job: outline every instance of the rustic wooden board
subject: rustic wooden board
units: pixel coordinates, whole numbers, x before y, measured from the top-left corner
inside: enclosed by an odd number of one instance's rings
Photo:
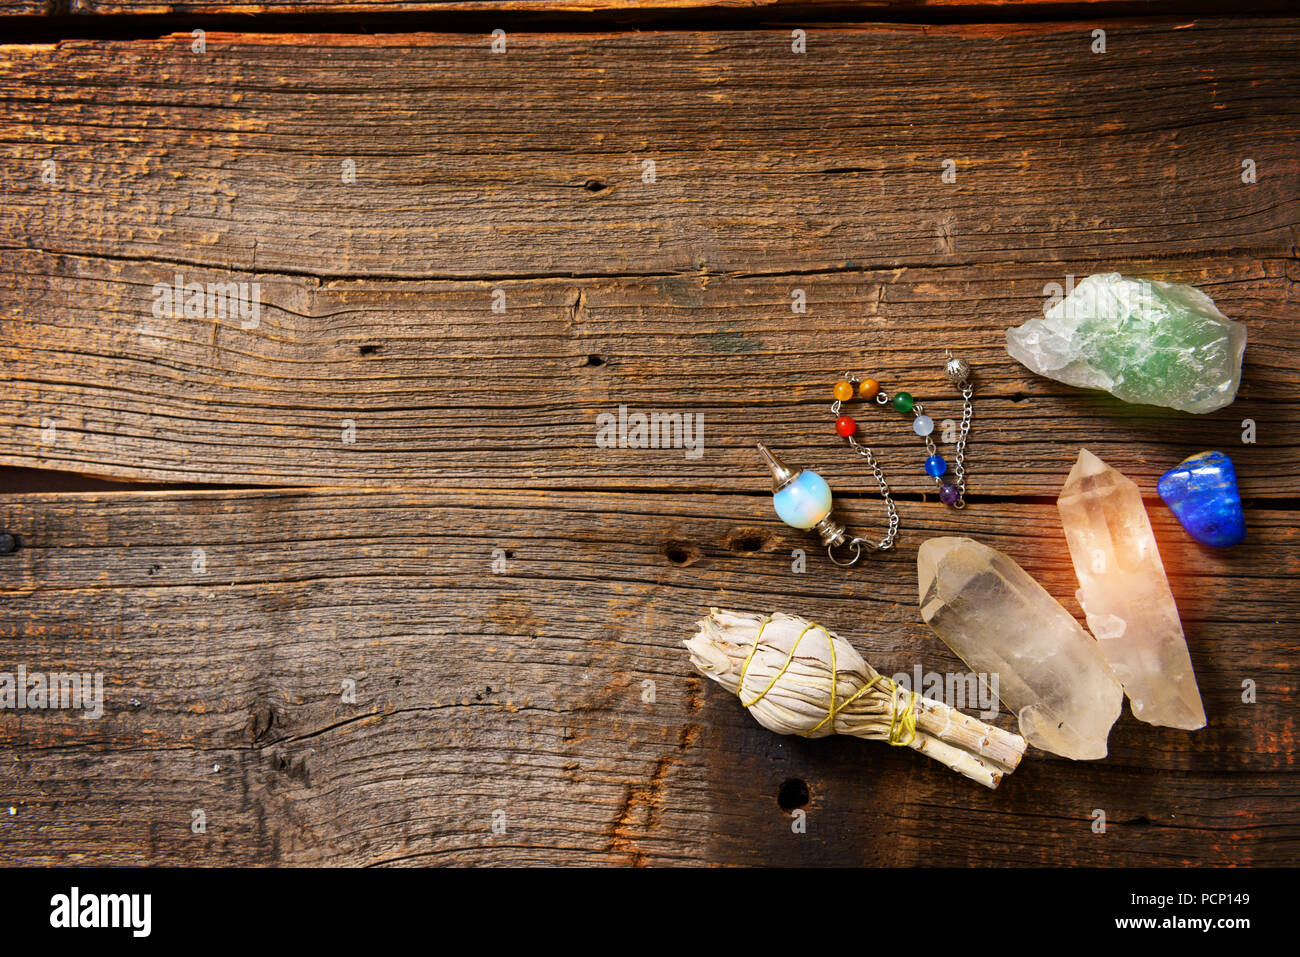
[[[184,3],[147,0],[0,0],[0,14],[163,15],[195,16],[221,14],[267,16],[337,14],[396,15],[412,13],[465,14],[499,14],[514,18],[535,15],[555,15],[607,17],[623,22],[646,16],[707,14],[719,17],[838,17],[849,20],[915,16],[919,21],[939,16],[1030,18],[1035,15],[1059,15],[1064,12],[1101,13],[1227,13],[1243,12],[1217,0],[1199,0],[1177,4],[1164,0],[273,0],[257,3],[240,0],[188,0]],[[1258,0],[1250,6],[1255,12],[1288,9],[1282,0]]]
[[[805,541],[770,519],[764,496],[273,490],[31,495],[0,499],[0,528],[18,534],[20,549],[0,558],[0,652],[5,669],[104,671],[105,717],[88,721],[66,712],[0,712],[0,807],[14,807],[0,829],[0,861],[32,863],[742,863],[1004,864],[1290,863],[1300,841],[1295,765],[1297,535],[1290,511],[1252,510],[1249,546],[1217,553],[1192,545],[1160,507],[1151,514],[1182,613],[1210,724],[1198,734],[1146,727],[1125,713],[1112,733],[1110,758],[1077,764],[1034,751],[997,792],[988,792],[921,756],[866,742],[781,739],[759,728],[725,692],[693,675],[678,643],[707,606],[796,610],[842,632],[882,671],[962,670],[916,614],[915,545],[931,534],[968,533],[1009,552],[1078,614],[1065,543],[1051,505],[973,506],[960,516],[936,506],[906,506],[902,547],[857,571],[837,571],[811,555],[807,575],[792,573],[789,550]],[[809,785],[808,833],[795,835],[776,795],[789,778]],[[845,503],[854,521],[878,519],[878,501]],[[359,682],[356,705],[339,701],[344,678]],[[1241,703],[1242,680],[1257,682],[1258,703]],[[193,810],[206,812],[207,834],[190,832]],[[1094,808],[1107,812],[1106,834],[1091,832]],[[493,811],[505,811],[505,833],[492,833]],[[495,548],[507,554],[500,574],[491,571]],[[194,548],[204,550],[205,572],[194,573]]]
[[[553,281],[508,284],[506,316],[492,316],[490,290],[481,282],[337,282],[320,285],[267,277],[262,288],[274,307],[254,331],[238,323],[151,317],[151,283],[167,266],[21,252],[0,266],[19,305],[9,314],[0,355],[13,380],[0,399],[0,445],[7,463],[151,480],[283,484],[437,483],[441,485],[760,490],[770,484],[752,445],[760,439],[833,476],[845,490],[871,484],[870,474],[830,430],[829,386],[846,366],[875,373],[886,384],[907,383],[939,423],[960,419],[960,400],[941,376],[942,346],[951,344],[977,367],[979,392],[969,453],[973,495],[1055,494],[1080,443],[1148,485],[1180,458],[1209,446],[1225,447],[1238,459],[1247,496],[1294,498],[1300,473],[1293,364],[1300,342],[1292,320],[1295,262],[1160,269],[1206,288],[1230,315],[1248,316],[1252,336],[1241,399],[1208,417],[1131,406],[1034,377],[1007,357],[1002,346],[1006,315],[1030,316],[1043,302],[1041,275],[1032,267],[1003,266],[994,280],[976,268],[837,273],[815,277]],[[598,416],[624,405],[634,412],[673,412],[703,417],[703,450],[597,448]],[[919,467],[925,451],[900,416],[872,406],[858,415],[892,482],[903,494],[933,491]],[[808,314],[789,313],[790,288],[808,292]],[[1254,444],[1243,443],[1245,419],[1255,421]],[[187,275],[221,281],[220,274],[188,270]]]
[[[245,484],[390,484],[732,490],[761,488],[749,446],[760,437],[816,466],[854,474],[826,430],[825,385],[847,366],[908,386],[945,418],[955,407],[935,372],[945,345],[975,362],[981,389],[972,454],[975,494],[1055,494],[1070,449],[1082,442],[1146,483],[1183,455],[1213,443],[1240,455],[1251,497],[1295,497],[1294,313],[1297,305],[1299,22],[1262,20],[1114,25],[1103,56],[1080,24],[860,28],[813,31],[808,55],[792,55],[785,32],[525,34],[500,57],[471,35],[332,36],[208,35],[207,54],[191,54],[189,34],[138,42],[80,42],[0,49],[0,169],[8,190],[0,214],[0,347],[14,383],[0,399],[0,463],[127,479]],[[1001,333],[1042,309],[1046,286],[1106,268],[1196,282],[1251,328],[1242,401],[1203,419],[1132,407],[1033,377],[1004,355]],[[635,410],[701,412],[707,421],[705,456],[596,454],[596,416],[624,404]],[[256,330],[230,319],[155,319],[152,288],[180,271],[188,281],[259,281],[266,309]],[[871,434],[906,491],[916,446],[887,418]],[[1241,444],[1244,418],[1258,423],[1258,445]],[[1258,183],[1241,183],[1241,159],[1257,162]],[[808,313],[790,312],[793,289],[807,292]],[[940,181],[945,158],[957,162],[957,183]],[[342,183],[343,160],[357,162],[357,183]],[[55,161],[56,183],[41,182],[42,161]],[[656,161],[656,182],[642,182],[645,159]],[[344,421],[356,423],[356,444],[343,444]],[[498,288],[508,311],[491,312]]]
[[[1298,648],[1296,314],[1300,268],[1300,20],[1106,21],[1108,53],[1090,53],[1092,22],[810,29],[807,55],[791,54],[789,29],[584,33],[509,32],[509,53],[491,55],[486,35],[207,35],[207,53],[190,53],[189,23],[160,39],[0,46],[0,363],[0,465],[28,468],[10,483],[45,490],[0,498],[0,532],[17,535],[18,551],[0,555],[0,669],[103,671],[106,716],[0,710],[0,863],[265,864],[1284,864],[1295,860],[1300,831],[1294,762]],[[970,534],[1010,552],[1077,615],[1072,573],[1052,501],[1081,444],[1144,484],[1187,453],[1220,446],[1238,461],[1252,532],[1244,547],[1215,554],[1193,545],[1154,499],[1151,514],[1180,607],[1211,725],[1193,735],[1120,719],[1106,762],[1079,764],[1034,752],[998,792],[987,792],[917,755],[863,742],[777,739],[691,670],[677,643],[709,604],[804,613],[842,632],[884,672],[962,669],[916,615],[914,547],[930,534]],[[1241,397],[1227,410],[1202,418],[1128,405],[1035,378],[1004,355],[1003,330],[1041,311],[1049,285],[1106,268],[1196,283],[1251,330]],[[882,512],[865,473],[828,432],[827,383],[847,366],[911,388],[941,420],[957,410],[935,364],[946,345],[975,363],[980,391],[971,446],[972,506],[959,516],[923,500],[917,443],[891,415],[862,416],[902,501],[903,546],[859,571],[836,571],[812,551],[806,575],[791,571],[791,549],[810,543],[775,522],[751,443],[763,439],[832,477],[852,525],[877,530]],[[596,416],[618,408],[704,415],[705,452],[597,448]],[[261,320],[154,317],[152,287],[181,271],[188,281],[259,281]],[[124,481],[281,486],[260,490],[65,493],[72,472]],[[809,787],[808,834],[796,835],[776,797],[789,780]],[[155,8],[121,0],[72,10],[138,14]],[[455,3],[438,8],[516,13],[536,5]],[[309,2],[260,8],[273,15],[323,9]],[[1242,159],[1255,160],[1259,182],[1241,183]],[[186,15],[236,11],[201,2]]]
[[[792,54],[787,31],[523,35],[503,56],[490,53],[488,37],[463,35],[335,36],[207,34],[207,53],[192,54],[189,33],[145,41],[6,48],[0,63],[6,182],[12,184],[3,220],[8,246],[318,278],[498,278],[799,273],[859,267],[1088,261],[1228,252],[1255,258],[1290,254],[1296,238],[1294,127],[1300,26],[1289,20],[1140,23],[1115,30],[1105,55],[1095,55],[1084,25],[911,27],[902,25],[814,31],[807,55]],[[1263,172],[1251,189],[1240,182],[1240,160],[1252,158]],[[42,184],[40,163],[54,158],[63,186]],[[957,164],[957,183],[940,182],[945,158]],[[357,183],[342,183],[343,160],[357,163]],[[643,182],[645,160],[656,162],[656,182]]]

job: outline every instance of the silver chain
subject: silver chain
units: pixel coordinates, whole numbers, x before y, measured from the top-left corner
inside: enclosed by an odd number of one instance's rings
[[[968,381],[962,381],[961,386],[961,393],[963,397],[963,407],[962,420],[956,445],[955,466],[954,474],[957,486],[961,494],[954,507],[965,508],[965,480],[964,457],[967,438],[973,416],[973,388]]]
[[[848,436],[848,443],[853,451],[863,456],[871,468],[887,507],[888,519],[888,528],[884,537],[873,545],[866,539],[856,535],[849,541],[849,546],[860,548],[863,544],[883,552],[892,548],[898,532],[900,521],[888,482],[871,448],[858,442],[853,436]],[[841,409],[841,400],[835,400],[831,405],[832,414],[838,417]],[[889,398],[882,390],[876,397],[877,403],[883,405],[888,404]],[[857,384],[857,380],[849,373],[845,373],[844,378]],[[832,552],[831,559],[838,562]]]
[[[886,535],[873,547],[882,551],[892,548],[899,528],[899,516],[887,480],[872,451],[869,447],[861,444],[849,436],[849,442],[852,449],[866,459],[877,481],[888,511],[888,529]],[[860,542],[866,541],[855,537]]]

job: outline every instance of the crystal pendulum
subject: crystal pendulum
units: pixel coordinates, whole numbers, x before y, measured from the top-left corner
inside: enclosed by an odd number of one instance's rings
[[[832,516],[833,501],[830,487],[820,475],[808,469],[790,469],[761,443],[756,446],[772,472],[774,508],[781,520],[792,527],[816,533],[827,548],[831,560],[836,564],[847,566],[855,564],[861,557],[863,548],[885,550],[891,548],[898,529],[898,516],[887,486],[881,478],[881,485],[889,513],[889,528],[885,537],[877,543],[850,534]],[[841,546],[848,550],[847,560],[842,560],[835,552]]]

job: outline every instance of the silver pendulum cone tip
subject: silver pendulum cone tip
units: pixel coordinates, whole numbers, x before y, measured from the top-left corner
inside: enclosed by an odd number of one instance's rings
[[[758,443],[757,448],[772,472],[773,478],[773,492],[778,491],[793,481],[802,470],[793,470],[780,461],[764,444]]]

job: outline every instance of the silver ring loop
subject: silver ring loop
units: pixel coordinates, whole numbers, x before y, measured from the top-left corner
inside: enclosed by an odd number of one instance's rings
[[[856,564],[862,558],[862,546],[861,541],[857,538],[852,538],[845,547],[852,551],[852,557],[847,561],[841,561],[836,557],[835,550],[836,546],[832,545],[827,547],[828,555],[833,564],[842,567],[850,567]]]

